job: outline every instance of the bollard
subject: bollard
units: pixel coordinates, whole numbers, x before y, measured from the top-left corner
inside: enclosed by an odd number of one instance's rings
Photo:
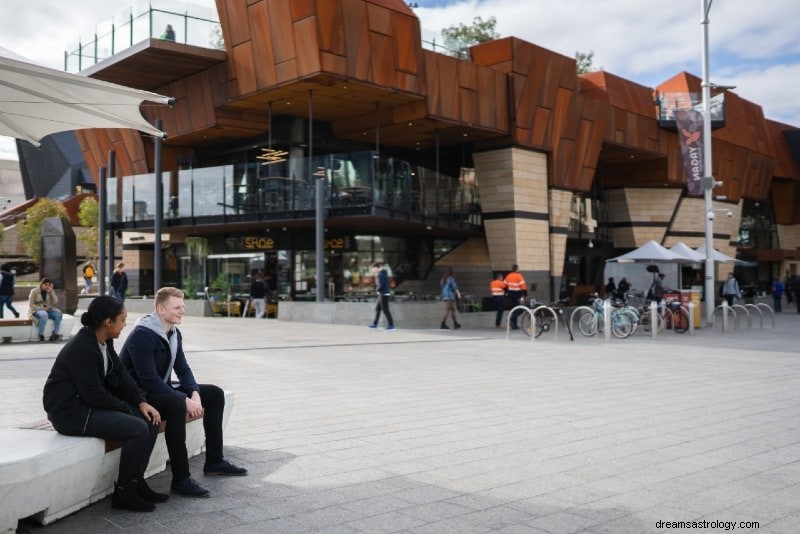
[[[651,335],[654,340],[657,336],[657,331],[659,327],[659,323],[657,303],[654,301],[650,301],[651,323]]]
[[[729,308],[727,301],[728,300],[723,300],[722,304],[723,318],[722,329],[723,333],[727,332],[727,324]]]
[[[691,301],[688,303],[689,325],[688,333],[690,336],[694,334],[694,315],[695,303]]]
[[[610,320],[611,312],[610,314],[611,307],[610,302],[607,300],[603,302],[603,319],[605,327],[604,332],[604,337],[606,341],[610,341],[611,331],[611,318]]]

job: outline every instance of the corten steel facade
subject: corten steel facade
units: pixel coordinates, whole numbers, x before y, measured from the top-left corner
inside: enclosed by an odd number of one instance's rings
[[[331,254],[329,275],[338,281],[326,291],[334,295],[358,285],[357,274],[336,256],[338,250],[362,253],[355,236],[382,236],[403,241],[394,260],[415,272],[399,289],[436,290],[443,267],[454,266],[463,286],[484,295],[493,271],[506,271],[516,262],[541,300],[558,293],[567,281],[590,285],[602,282],[603,260],[653,239],[669,247],[680,240],[696,248],[704,239],[705,216],[702,197],[688,197],[676,130],[659,123],[660,93],[701,93],[699,78],[683,72],[652,89],[603,71],[577,75],[575,61],[512,36],[471,47],[468,61],[422,49],[418,19],[402,0],[255,0],[217,3],[226,52],[150,39],[84,72],[88,75],[175,97],[175,108],[156,107],[145,110],[149,120],[161,119],[169,136],[164,145],[166,212],[164,226],[174,256],[163,263],[180,280],[178,258],[186,254],[181,244],[186,236],[207,236],[210,253],[290,250],[287,279],[294,290],[308,290],[295,251],[313,251],[314,213],[305,191],[316,178],[326,181],[326,252]],[[713,176],[725,184],[713,193],[727,197],[714,205],[732,210],[733,217],[717,217],[714,226],[715,247],[727,254],[760,261],[751,282],[800,270],[800,133],[797,128],[766,119],[760,106],[725,90],[725,125],[713,132]],[[75,132],[91,170],[106,165],[108,150],[115,150],[118,181],[112,192],[112,228],[145,232],[153,229],[150,218],[120,212],[131,190],[123,178],[154,172],[153,140],[130,130],[86,130]],[[222,212],[196,213],[201,186],[184,187],[180,177],[204,167],[217,169],[214,179],[236,193],[217,202]],[[152,267],[152,247],[128,242],[124,256],[129,268],[143,272]],[[279,190],[266,188],[276,177],[285,180]]]

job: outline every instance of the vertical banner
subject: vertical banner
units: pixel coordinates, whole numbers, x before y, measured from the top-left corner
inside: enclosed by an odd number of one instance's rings
[[[675,110],[676,124],[679,136],[683,162],[687,177],[688,195],[693,196],[703,196],[702,180],[704,172],[704,149],[703,126],[703,116],[700,111],[688,109]]]

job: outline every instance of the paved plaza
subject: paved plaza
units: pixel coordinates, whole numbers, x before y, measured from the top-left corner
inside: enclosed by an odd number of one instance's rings
[[[569,533],[726,532],[793,533],[800,531],[800,313],[777,314],[777,327],[729,332],[701,328],[694,336],[667,333],[655,340],[643,336],[612,341],[547,334],[531,343],[523,334],[492,329],[424,330],[371,331],[362,326],[301,324],[272,320],[185,317],[183,329],[188,356],[199,382],[213,382],[235,392],[235,407],[225,436],[227,457],[251,470],[249,477],[213,478],[202,475],[202,456],[192,460],[193,476],[213,494],[208,500],[173,497],[151,514],[112,511],[108,498],[45,528],[24,520],[18,532],[255,533]],[[4,394],[0,428],[9,428],[42,417],[41,388],[60,344],[0,345],[0,386]],[[171,476],[166,471],[150,479],[154,489],[168,490]],[[124,338],[139,315],[130,315]]]

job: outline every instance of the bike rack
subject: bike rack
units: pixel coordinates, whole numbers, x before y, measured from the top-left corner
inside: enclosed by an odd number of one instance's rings
[[[775,327],[775,313],[772,307],[765,303],[758,303],[753,306],[756,306],[759,310],[760,311],[762,307],[767,309],[765,310],[769,311],[769,313],[771,318],[772,326],[773,330]]]
[[[740,309],[744,311],[744,312],[747,316],[747,327],[749,330],[752,326],[752,321],[751,316],[748,310],[744,305],[739,304],[735,304],[730,307],[733,309]]]
[[[574,318],[577,312],[582,311],[586,311],[594,315],[595,310],[588,306],[583,305],[575,308],[570,315],[569,324],[571,331],[574,331]]]
[[[530,314],[532,327],[535,331],[535,317],[532,310],[528,307],[524,305],[517,305],[509,311],[508,319],[506,327],[506,338],[509,339],[510,335],[511,318],[514,312],[518,310],[522,310],[526,311]],[[533,342],[535,335],[534,331],[530,337],[530,341]]]
[[[734,309],[726,304],[728,303],[726,302],[716,307],[712,316],[712,322],[711,327],[713,328],[715,326],[716,312],[722,309],[723,313],[723,322],[722,327],[723,333],[727,331],[727,317],[728,313],[732,314],[734,319],[734,323],[735,329],[739,329],[739,324],[738,317]]]
[[[760,320],[760,328],[764,329],[763,328],[764,317],[762,316],[764,315],[757,305],[753,304],[747,304],[743,305],[749,310],[752,309],[758,312]]]

